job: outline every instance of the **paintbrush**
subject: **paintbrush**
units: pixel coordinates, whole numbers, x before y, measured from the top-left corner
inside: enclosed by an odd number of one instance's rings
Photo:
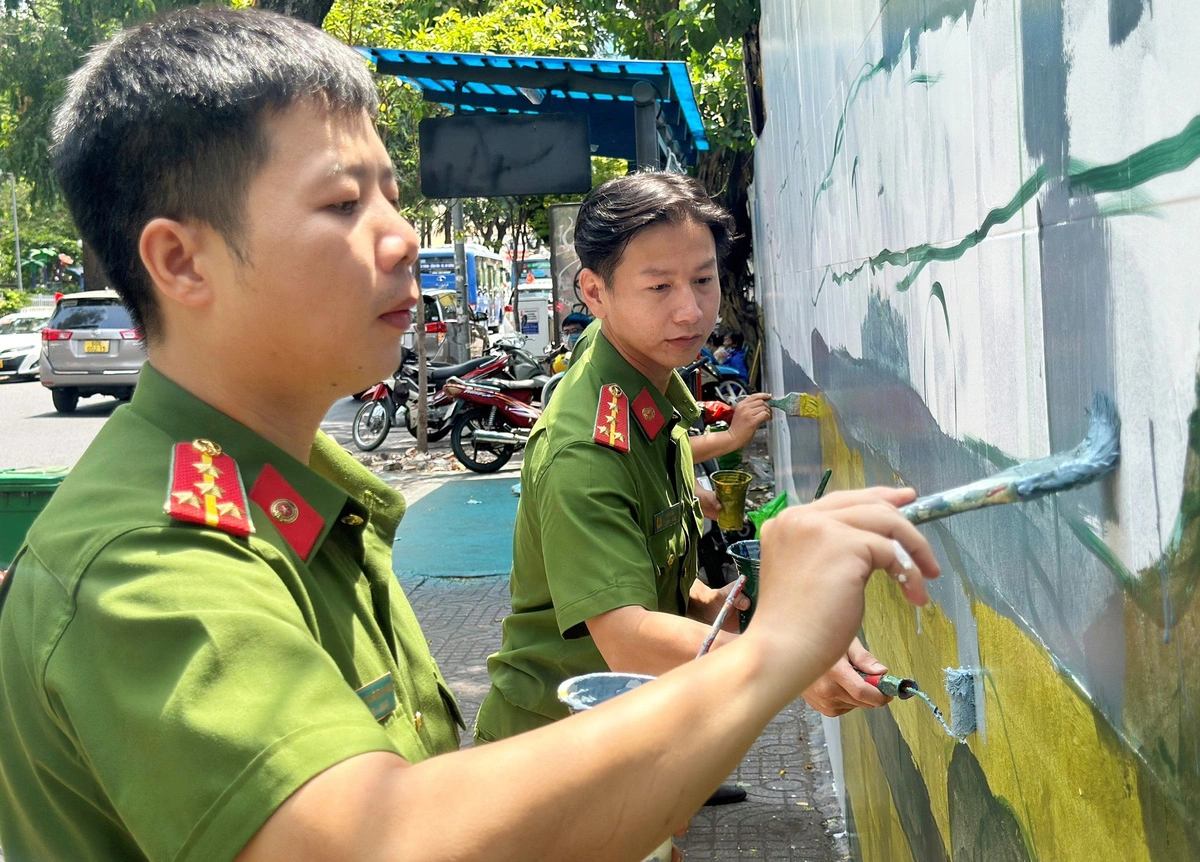
[[[986,478],[943,492],[919,498],[899,510],[913,523],[921,524],[964,512],[999,504],[1030,501],[1051,494],[1080,487],[1107,475],[1118,464],[1120,423],[1115,406],[1107,394],[1097,393],[1093,402],[1088,434],[1080,444],[1070,451],[1017,465]]]
[[[766,405],[782,410],[786,415],[810,418],[819,418],[819,397],[810,394],[792,392],[778,398],[766,399]]]
[[[714,622],[706,638],[698,652],[695,658],[699,658],[707,653],[721,630],[725,619],[745,585],[747,578],[744,574],[738,578],[718,613]]]

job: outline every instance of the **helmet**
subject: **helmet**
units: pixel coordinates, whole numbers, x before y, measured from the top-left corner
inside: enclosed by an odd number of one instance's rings
[[[552,363],[552,369],[554,373],[560,373],[567,370],[569,364],[570,354],[568,353],[562,353],[555,357]]]

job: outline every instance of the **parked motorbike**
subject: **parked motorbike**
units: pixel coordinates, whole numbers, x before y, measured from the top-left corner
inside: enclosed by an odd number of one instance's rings
[[[364,402],[357,412],[353,420],[351,429],[353,442],[362,451],[372,451],[381,444],[396,421],[395,417],[398,410],[407,410],[407,402],[409,391],[408,382],[400,369],[393,377],[391,384],[382,382],[364,392],[359,399]]]
[[[533,392],[541,390],[536,381],[510,381],[499,379],[482,381],[453,379],[446,383],[443,390],[465,407],[454,420],[450,438],[454,454],[463,465],[476,472],[489,473],[499,470],[528,442],[530,432],[542,412],[530,403]]]
[[[713,353],[706,347],[701,350],[701,357],[707,361],[701,368],[703,373],[697,396],[708,400],[719,399],[730,405],[736,404],[750,394],[749,382],[743,375],[739,369],[732,366],[718,364]]]
[[[418,432],[416,404],[419,376],[415,355],[406,353],[404,362],[390,385],[384,381],[362,394],[363,405],[359,408],[352,425],[352,440],[361,451],[371,451],[383,443],[392,427],[399,422],[398,416],[402,412],[405,426],[415,438]],[[438,441],[449,433],[460,406],[458,401],[444,392],[444,384],[452,378],[475,379],[506,373],[508,358],[503,354],[480,357],[458,365],[432,366],[427,369],[427,440]]]

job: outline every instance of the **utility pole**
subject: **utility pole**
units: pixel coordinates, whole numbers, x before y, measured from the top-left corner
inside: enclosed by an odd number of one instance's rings
[[[14,173],[9,172],[8,176],[11,182],[12,190],[12,201],[14,232],[15,256],[17,279],[17,287],[18,291],[23,291],[23,283],[19,237],[19,231],[17,205],[16,184],[16,178]]]
[[[420,258],[414,263],[414,275],[418,288],[419,298],[416,308],[415,342],[414,347],[416,351],[418,366],[417,428],[417,448],[419,453],[424,454],[428,452],[428,397],[427,393],[428,375],[428,365],[425,344],[425,325],[424,300],[420,293],[421,277]]]
[[[458,353],[455,361],[460,363],[468,360],[470,355],[470,335],[473,322],[471,318],[472,312],[469,302],[469,294],[466,273],[466,263],[464,239],[464,219],[461,199],[456,199],[452,206],[454,241],[455,283],[460,308],[455,337]]]

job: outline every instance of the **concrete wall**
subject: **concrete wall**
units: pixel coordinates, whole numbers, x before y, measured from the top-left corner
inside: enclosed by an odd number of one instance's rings
[[[1200,244],[1200,2],[1174,0],[763,0],[761,37],[767,121],[757,152],[756,262],[768,332],[765,366],[771,390],[820,393],[821,419],[777,420],[773,437],[782,483],[795,499],[808,499],[826,466],[837,489],[900,481],[932,493],[1077,444],[1085,435],[1093,392],[1110,393],[1122,415],[1122,465],[1114,477],[1097,486],[1040,502],[965,514],[926,528],[946,574],[933,588],[934,606],[918,613],[881,579],[871,585],[864,635],[869,647],[898,672],[915,677],[945,710],[942,667],[980,667],[980,726],[967,745],[954,744],[917,700],[825,723],[856,851],[864,860],[1009,859],[1186,859],[1200,855],[1200,616],[1194,594],[1200,570],[1200,415],[1197,408],[1200,298],[1195,260]]]

